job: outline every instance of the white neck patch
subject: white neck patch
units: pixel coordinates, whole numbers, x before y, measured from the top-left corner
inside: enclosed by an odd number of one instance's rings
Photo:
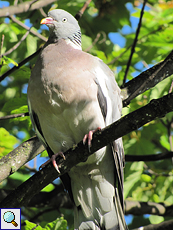
[[[81,46],[74,43],[69,39],[67,39],[65,40],[67,44],[71,45],[74,49],[82,50]]]

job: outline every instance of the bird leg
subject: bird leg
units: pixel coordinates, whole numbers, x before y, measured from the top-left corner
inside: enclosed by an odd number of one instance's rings
[[[92,137],[93,139],[93,134],[98,131],[101,130],[101,127],[99,127],[94,130],[89,131],[89,133],[84,136],[83,141],[84,146],[85,145],[87,138],[88,140],[88,146],[89,152],[90,152]]]
[[[40,170],[44,167],[49,163],[52,162],[52,163],[54,167],[57,171],[59,174],[60,172],[59,167],[56,162],[56,158],[57,156],[61,156],[65,161],[66,159],[63,153],[63,152],[59,152],[53,155],[52,156],[52,157],[39,167],[39,171]]]

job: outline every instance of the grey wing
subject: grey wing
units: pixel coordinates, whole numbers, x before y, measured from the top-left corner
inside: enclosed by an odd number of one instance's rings
[[[29,113],[33,127],[39,139],[47,150],[48,146],[48,145],[44,137],[40,124],[39,119],[37,115],[32,108],[31,105],[29,98],[28,99],[28,105]]]
[[[100,108],[105,121],[105,126],[106,126],[114,122],[119,119],[120,119],[121,115],[122,105],[122,100],[120,94],[120,90],[114,78],[114,74],[113,73],[106,64],[104,64],[100,59],[100,66],[104,74],[99,76],[98,77],[95,81],[97,83],[98,87],[98,91],[97,95]],[[123,138],[118,138],[120,139],[116,140],[109,145],[111,145],[112,153],[114,158],[115,166],[115,176],[116,174],[115,181],[115,187],[118,187],[118,191],[122,208],[123,210],[124,208],[123,187],[123,181],[124,153],[122,139]],[[102,77],[102,81],[98,79]],[[107,77],[104,76],[105,73]]]

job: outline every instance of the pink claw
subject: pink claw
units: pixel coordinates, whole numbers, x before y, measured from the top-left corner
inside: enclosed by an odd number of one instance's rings
[[[56,158],[57,156],[61,156],[64,160],[66,159],[63,153],[61,152],[59,152],[53,155],[52,156],[52,157],[39,167],[39,171],[40,170],[44,167],[49,163],[52,161],[52,163],[54,167],[57,171],[59,174],[60,172],[59,168],[56,162]]]
[[[89,131],[89,133],[84,136],[83,141],[84,146],[85,145],[87,138],[88,140],[88,147],[90,152],[92,137],[93,139],[93,134],[98,131],[101,130],[101,127],[98,127],[97,129]]]

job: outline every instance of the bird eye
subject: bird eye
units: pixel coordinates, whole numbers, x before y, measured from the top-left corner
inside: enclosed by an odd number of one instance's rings
[[[63,22],[67,22],[67,18],[63,18],[62,21]]]

